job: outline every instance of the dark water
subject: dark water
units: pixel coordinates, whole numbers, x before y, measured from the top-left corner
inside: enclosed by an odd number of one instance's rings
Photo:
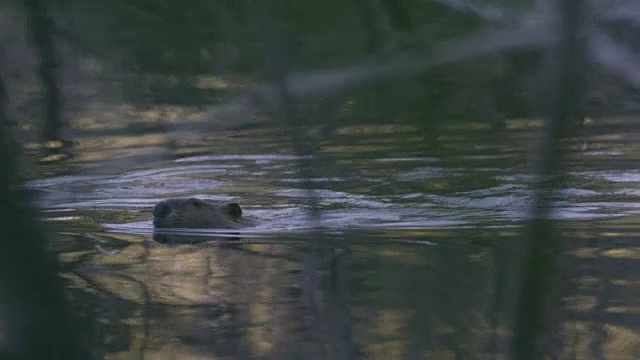
[[[52,246],[68,269],[62,275],[79,311],[93,330],[96,346],[113,359],[142,354],[147,358],[341,358],[357,356],[375,359],[487,359],[506,352],[511,325],[519,245],[530,205],[533,152],[539,130],[536,121],[512,120],[503,131],[480,124],[455,125],[435,132],[408,125],[359,124],[320,131],[305,129],[306,140],[316,150],[309,156],[294,155],[288,134],[273,127],[184,136],[157,134],[122,137],[108,135],[83,138],[63,175],[31,181],[26,186],[39,190],[43,218],[60,234]],[[628,359],[640,353],[638,309],[640,248],[638,244],[640,204],[637,135],[623,129],[639,119],[600,119],[590,123],[569,144],[566,186],[558,191],[553,214],[566,245],[556,273],[561,302],[557,317],[560,353],[571,358],[587,358],[602,350],[611,358]],[[161,244],[152,240],[151,207],[165,198],[189,196],[239,203],[259,225],[230,234],[214,230],[177,231],[188,243]],[[312,178],[304,179],[300,166],[311,165]]]

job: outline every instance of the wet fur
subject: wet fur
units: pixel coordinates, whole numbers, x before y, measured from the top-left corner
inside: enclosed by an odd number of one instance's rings
[[[242,216],[242,211],[240,207],[237,203],[222,204],[207,200],[203,200],[195,198],[175,198],[162,201],[155,206],[153,210],[153,214],[154,218],[153,222],[155,228],[207,228],[230,229],[237,229],[245,226],[248,224]]]

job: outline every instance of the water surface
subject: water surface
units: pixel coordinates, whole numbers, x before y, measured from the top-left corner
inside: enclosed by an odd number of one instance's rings
[[[502,131],[474,124],[445,128],[433,133],[419,127],[366,124],[338,127],[319,133],[310,131],[305,135],[315,151],[306,156],[293,153],[289,139],[278,128],[222,131],[211,135],[191,136],[170,149],[163,146],[166,134],[140,135],[117,149],[131,158],[143,153],[150,160],[133,164],[102,159],[120,139],[96,136],[79,140],[78,153],[63,174],[31,181],[25,185],[38,191],[42,217],[60,234],[53,246],[68,269],[62,275],[81,312],[95,321],[99,345],[115,357],[143,353],[150,358],[185,358],[273,358],[340,357],[354,354],[371,358],[444,358],[483,359],[506,350],[513,303],[515,274],[519,268],[518,251],[532,196],[532,152],[539,129],[514,119]],[[637,349],[639,328],[634,294],[638,294],[638,229],[640,171],[630,166],[639,160],[635,133],[617,132],[607,119],[592,123],[571,141],[565,186],[558,190],[552,213],[567,245],[558,272],[563,288],[563,324],[577,326],[564,335],[584,345],[594,340],[591,328],[607,329],[606,348],[625,341]],[[257,226],[231,233],[214,229],[168,230],[169,244],[153,241],[151,207],[167,197],[191,197],[241,204],[244,214],[257,220]],[[304,166],[312,168],[310,178],[302,176]],[[627,350],[617,350],[624,359]]]

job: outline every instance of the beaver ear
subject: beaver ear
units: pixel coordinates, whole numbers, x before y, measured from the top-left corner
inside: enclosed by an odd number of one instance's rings
[[[230,216],[235,220],[236,220],[241,217],[242,213],[242,211],[240,207],[237,203],[230,203],[226,205],[227,210]]]

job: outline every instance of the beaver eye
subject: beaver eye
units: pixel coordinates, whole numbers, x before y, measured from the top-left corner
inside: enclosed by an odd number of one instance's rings
[[[202,207],[203,203],[201,200],[193,198],[192,199],[191,197],[190,202],[194,207],[198,208]]]

